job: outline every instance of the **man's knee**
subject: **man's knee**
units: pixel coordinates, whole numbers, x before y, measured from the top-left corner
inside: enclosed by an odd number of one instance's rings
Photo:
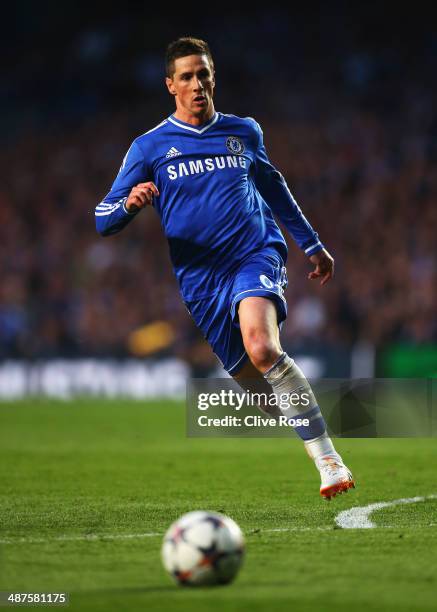
[[[263,372],[267,371],[279,358],[282,353],[281,349],[277,341],[269,337],[268,335],[252,330],[245,340],[245,347],[250,360],[258,371]]]

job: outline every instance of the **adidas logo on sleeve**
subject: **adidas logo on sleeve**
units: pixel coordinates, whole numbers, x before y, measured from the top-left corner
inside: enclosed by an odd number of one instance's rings
[[[175,147],[171,147],[171,149],[167,152],[166,157],[167,158],[172,158],[181,155],[181,151],[180,153]]]

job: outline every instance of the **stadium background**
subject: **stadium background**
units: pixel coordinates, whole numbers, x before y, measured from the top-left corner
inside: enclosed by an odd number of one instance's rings
[[[104,240],[95,233],[94,208],[110,188],[130,141],[173,112],[173,101],[165,90],[163,54],[167,43],[180,35],[196,35],[209,41],[217,71],[216,110],[257,118],[263,127],[269,156],[286,178],[294,195],[336,260],[336,279],[325,288],[307,281],[308,261],[289,240],[289,316],[281,334],[286,350],[307,364],[307,375],[344,376],[425,376],[434,374],[437,353],[435,240],[437,216],[437,131],[436,102],[437,38],[425,14],[415,15],[375,3],[346,10],[347,3],[335,2],[304,9],[225,10],[224,5],[193,15],[183,8],[151,10],[146,3],[99,5],[16,2],[2,9],[6,29],[2,36],[2,128],[0,204],[0,359],[0,389],[3,395],[19,395],[27,386],[22,368],[31,364],[58,363],[52,378],[59,379],[59,360],[88,360],[141,359],[148,363],[188,363],[187,374],[204,375],[216,369],[216,360],[190,320],[180,298],[157,216],[149,209],[122,233]]]
[[[396,386],[395,399],[375,393],[383,414],[394,414],[394,439],[379,436],[380,419],[366,421],[350,438],[336,438],[335,445],[356,477],[357,489],[326,504],[318,495],[319,478],[296,438],[188,437],[185,402],[179,398],[190,373],[208,374],[217,364],[189,319],[178,294],[160,227],[152,210],[143,212],[121,235],[103,239],[94,232],[94,207],[108,191],[131,140],[174,111],[163,84],[163,55],[166,42],[189,33],[209,40],[217,65],[217,110],[256,117],[262,123],[270,156],[281,169],[301,205],[337,259],[337,278],[322,290],[305,279],[310,268],[304,256],[290,243],[288,300],[291,313],[283,334],[284,344],[311,377],[317,371],[326,376],[427,376],[435,374],[437,345],[435,317],[436,133],[436,91],[437,35],[425,3],[401,4],[344,2],[289,4],[289,10],[220,5],[154,5],[143,3],[13,2],[2,7],[1,65],[0,316],[0,591],[70,593],[70,612],[208,611],[382,612],[435,611],[437,520],[435,379],[383,381],[384,388]],[[238,522],[247,538],[246,560],[236,583],[220,589],[176,589],[158,559],[162,538],[172,520],[194,509],[220,510]],[[375,529],[339,529],[335,519],[341,511],[388,504],[373,514]],[[371,383],[358,398],[371,417],[376,404]],[[429,417],[426,433],[416,425],[424,409]],[[340,389],[348,401],[355,399],[346,385]],[[399,420],[410,428],[399,435]],[[391,506],[395,500],[416,502]]]

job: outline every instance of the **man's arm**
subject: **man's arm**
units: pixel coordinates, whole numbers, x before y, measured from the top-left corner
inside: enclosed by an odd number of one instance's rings
[[[334,261],[321,242],[317,234],[301,210],[291,193],[282,175],[270,162],[263,141],[263,135],[260,126],[256,124],[259,135],[259,140],[256,154],[254,178],[257,189],[272,211],[282,222],[298,245],[316,266],[313,272],[309,273],[308,278],[312,279],[321,278],[321,284],[325,284],[333,276],[334,266]]]
[[[160,194],[152,181],[145,181],[148,172],[144,162],[144,157],[138,144],[134,141],[124,159],[118,175],[114,182],[110,191],[104,199],[96,206],[95,213],[96,229],[103,236],[111,235],[120,231],[134,218],[141,208],[153,202],[153,197]]]

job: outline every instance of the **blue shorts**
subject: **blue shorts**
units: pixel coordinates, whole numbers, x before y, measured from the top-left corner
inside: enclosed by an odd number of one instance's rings
[[[287,315],[287,307],[283,292],[287,284],[286,268],[282,259],[275,249],[271,248],[259,252],[248,257],[233,274],[229,275],[219,293],[211,298],[186,302],[185,303],[196,324],[201,331],[225,369],[232,375],[236,374],[243,366],[248,358],[244,347],[238,319],[238,303],[246,297],[255,296],[262,296],[273,300],[276,306],[278,317],[278,325],[284,321]]]

